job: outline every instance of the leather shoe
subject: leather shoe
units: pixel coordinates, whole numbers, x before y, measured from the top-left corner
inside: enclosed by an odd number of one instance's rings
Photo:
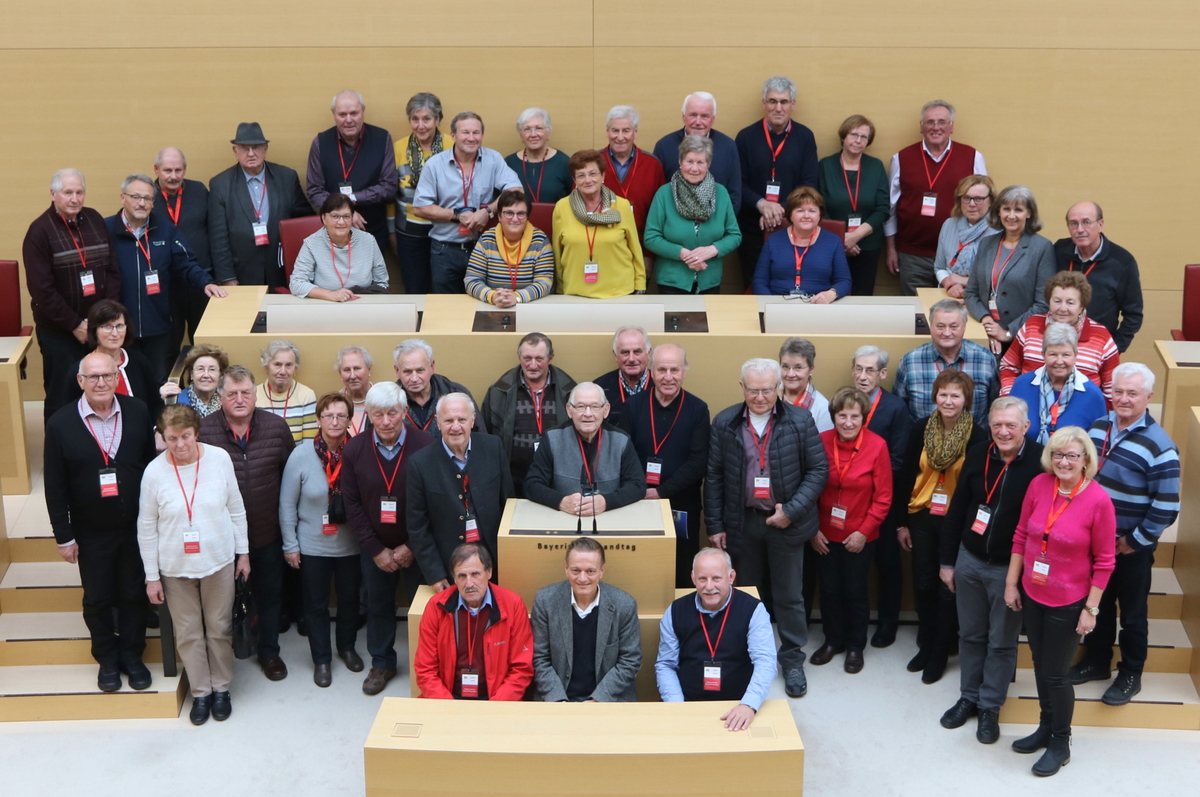
[[[788,670],[785,677],[785,691],[788,696],[794,698],[799,698],[804,697],[807,693],[807,682],[803,667]]]
[[[352,672],[361,672],[364,668],[364,662],[354,649],[348,649],[337,652],[339,657],[345,664],[348,670]]]
[[[97,682],[99,690],[103,692],[114,692],[120,690],[123,685],[118,665],[114,664],[102,664],[99,668]]]
[[[128,662],[124,662],[119,665],[119,669],[128,676],[128,682],[131,689],[138,691],[147,689],[152,684],[152,677],[150,672],[146,666],[139,660],[133,660]]]
[[[392,669],[385,669],[372,667],[363,683],[362,688],[363,693],[370,696],[376,695],[383,691],[390,680],[396,676],[396,670]]]
[[[983,744],[993,744],[999,740],[1000,736],[1000,731],[998,723],[998,711],[994,709],[983,709],[978,711],[978,719],[976,737],[979,742]]]
[[[209,719],[211,708],[211,695],[193,697],[193,704],[189,716],[191,723],[198,726],[203,724]]]
[[[1112,676],[1111,671],[1106,667],[1102,667],[1093,663],[1085,661],[1070,667],[1069,676],[1072,685],[1080,685],[1088,682],[1102,680],[1109,680]]]
[[[280,681],[286,678],[288,673],[286,665],[280,657],[272,657],[265,659],[260,659],[259,662],[262,669],[267,678],[272,681]]]
[[[886,648],[895,642],[897,631],[897,624],[889,622],[880,622],[870,642],[871,646],[877,648]]]
[[[1141,680],[1139,676],[1125,672],[1119,672],[1114,681],[1104,693],[1101,699],[1104,704],[1111,706],[1124,706],[1141,691]]]
[[[862,651],[855,650],[851,650],[846,653],[844,664],[844,671],[851,674],[857,674],[862,670],[864,663],[863,655]]]
[[[977,705],[966,698],[960,698],[954,705],[944,713],[940,720],[940,724],[947,729],[956,729],[964,725],[967,719],[977,714]]]
[[[232,712],[230,691],[213,692],[211,709],[213,719],[219,721],[223,721],[229,718]]]
[[[834,646],[826,642],[810,657],[810,661],[813,665],[818,666],[824,665],[831,661],[834,656],[845,652],[845,647],[839,646]]]
[[[332,678],[330,664],[325,663],[315,665],[313,678],[314,682],[318,687],[325,688],[331,686]]]
[[[945,653],[940,655],[931,655],[922,675],[922,682],[926,684],[931,684],[935,683],[941,679],[946,669],[948,657]]]
[[[923,650],[919,649],[916,655],[910,660],[906,666],[907,672],[920,672],[924,670],[928,664],[930,659],[930,654]]]

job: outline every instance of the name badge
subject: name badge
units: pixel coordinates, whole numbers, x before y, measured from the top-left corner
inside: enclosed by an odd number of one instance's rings
[[[833,506],[831,509],[831,523],[832,527],[839,530],[844,529],[847,512],[845,508],[841,506]]]
[[[479,696],[479,673],[469,669],[459,670],[460,690],[461,697],[471,699],[477,699]]]
[[[1045,586],[1048,582],[1048,578],[1050,571],[1050,563],[1044,559],[1040,559],[1033,562],[1031,581],[1034,585]]]
[[[397,521],[397,501],[396,497],[390,496],[382,496],[380,504],[380,510],[381,523],[388,524],[395,524]]]
[[[148,295],[155,295],[161,292],[161,287],[157,271],[152,270],[145,272],[145,281],[146,291]]]
[[[339,183],[339,190],[342,195],[349,197],[352,202],[357,202],[354,192],[354,190],[351,183],[347,182]]]
[[[118,496],[118,486],[116,470],[112,468],[106,468],[99,471],[99,478],[100,492],[102,497],[114,497]]]
[[[330,522],[329,515],[325,513],[322,520],[322,534],[328,536],[336,535],[338,532],[338,525]]]
[[[480,535],[478,529],[476,517],[472,514],[468,514],[465,518],[465,542],[480,542]]]
[[[979,506],[976,518],[972,525],[971,530],[978,534],[984,534],[990,522],[991,512],[987,506]]]
[[[850,215],[847,220],[847,227],[848,231],[853,231],[862,225],[862,217],[859,215]]]
[[[937,197],[936,193],[928,192],[923,195],[922,202],[921,215],[931,217],[936,215],[937,205]]]
[[[716,662],[703,662],[703,687],[704,691],[721,691],[721,664]]]
[[[187,531],[183,533],[184,550],[185,554],[200,554],[200,537],[199,532],[193,531]]]
[[[769,477],[764,476],[754,477],[754,498],[759,499],[770,499],[770,481]]]
[[[658,458],[648,458],[646,466],[646,483],[652,486],[660,484],[661,480],[662,466],[662,461]]]
[[[936,488],[931,497],[930,514],[936,516],[945,516],[948,507],[949,494],[940,488]]]
[[[89,270],[85,270],[80,273],[80,277],[82,290],[84,296],[90,296],[95,295],[96,291],[95,282],[95,278],[93,272]]]
[[[765,199],[770,202],[778,204],[780,201],[780,185],[775,181],[773,180],[768,182],[766,186]]]
[[[540,445],[540,441],[534,441],[533,444],[533,449],[535,453],[538,449]]]
[[[598,280],[598,274],[599,266],[598,262],[590,261],[585,263],[583,268],[585,281],[587,283],[596,283]]]
[[[252,226],[256,246],[269,245],[269,236],[267,224],[263,223],[254,223]]]

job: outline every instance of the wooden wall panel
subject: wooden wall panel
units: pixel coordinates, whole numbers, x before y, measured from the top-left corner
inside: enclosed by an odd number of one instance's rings
[[[1188,439],[1183,472],[1184,476],[1181,492],[1181,509],[1175,553],[1174,570],[1183,592],[1183,603],[1181,619],[1188,634],[1193,649],[1200,645],[1200,408],[1193,408],[1186,432]],[[1195,685],[1200,691],[1200,656],[1193,654],[1190,674]]]

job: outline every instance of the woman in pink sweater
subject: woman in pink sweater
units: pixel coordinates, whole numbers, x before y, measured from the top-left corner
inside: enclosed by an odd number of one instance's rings
[[[1035,478],[1027,491],[1013,543],[1013,552],[1006,581],[1005,600],[1010,608],[1021,611],[1033,658],[1041,715],[1038,729],[1031,735],[1013,742],[1014,751],[1029,754],[1046,747],[1046,752],[1033,767],[1034,775],[1051,776],[1070,760],[1070,728],[1074,705],[1074,692],[1068,674],[1079,640],[1093,629],[1100,600],[1115,565],[1116,514],[1108,493],[1092,479],[1098,469],[1097,453],[1085,430],[1070,425],[1053,433],[1043,453],[1042,466],[1048,472]]]

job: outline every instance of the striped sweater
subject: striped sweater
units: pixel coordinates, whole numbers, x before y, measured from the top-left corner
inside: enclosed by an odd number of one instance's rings
[[[304,440],[309,440],[316,437],[318,429],[316,414],[317,396],[311,388],[295,381],[292,390],[283,394],[276,394],[270,390],[269,383],[264,382],[258,386],[256,396],[256,406],[266,410],[284,419],[287,423],[297,444]]]
[[[1079,336],[1076,368],[1101,389],[1108,407],[1111,408],[1112,372],[1120,361],[1120,353],[1108,330],[1102,325],[1090,319],[1084,314],[1077,329]],[[1001,395],[1008,395],[1017,378],[1044,365],[1043,340],[1048,318],[1045,314],[1030,317],[1020,329],[1000,363]]]
[[[1093,423],[1088,433],[1096,446],[1102,465],[1096,477],[1097,482],[1107,490],[1115,507],[1118,535],[1125,535],[1130,546],[1137,550],[1156,547],[1161,533],[1176,521],[1180,508],[1180,462],[1177,448],[1159,424],[1147,413],[1123,432],[1117,431],[1115,411]]]
[[[483,232],[468,261],[464,283],[467,294],[491,304],[496,288],[513,288],[512,275],[497,240],[498,226]],[[520,303],[534,301],[552,292],[555,272],[554,254],[549,238],[541,231],[532,227],[532,236],[527,244],[521,241],[525,251],[517,267],[516,285]]]

